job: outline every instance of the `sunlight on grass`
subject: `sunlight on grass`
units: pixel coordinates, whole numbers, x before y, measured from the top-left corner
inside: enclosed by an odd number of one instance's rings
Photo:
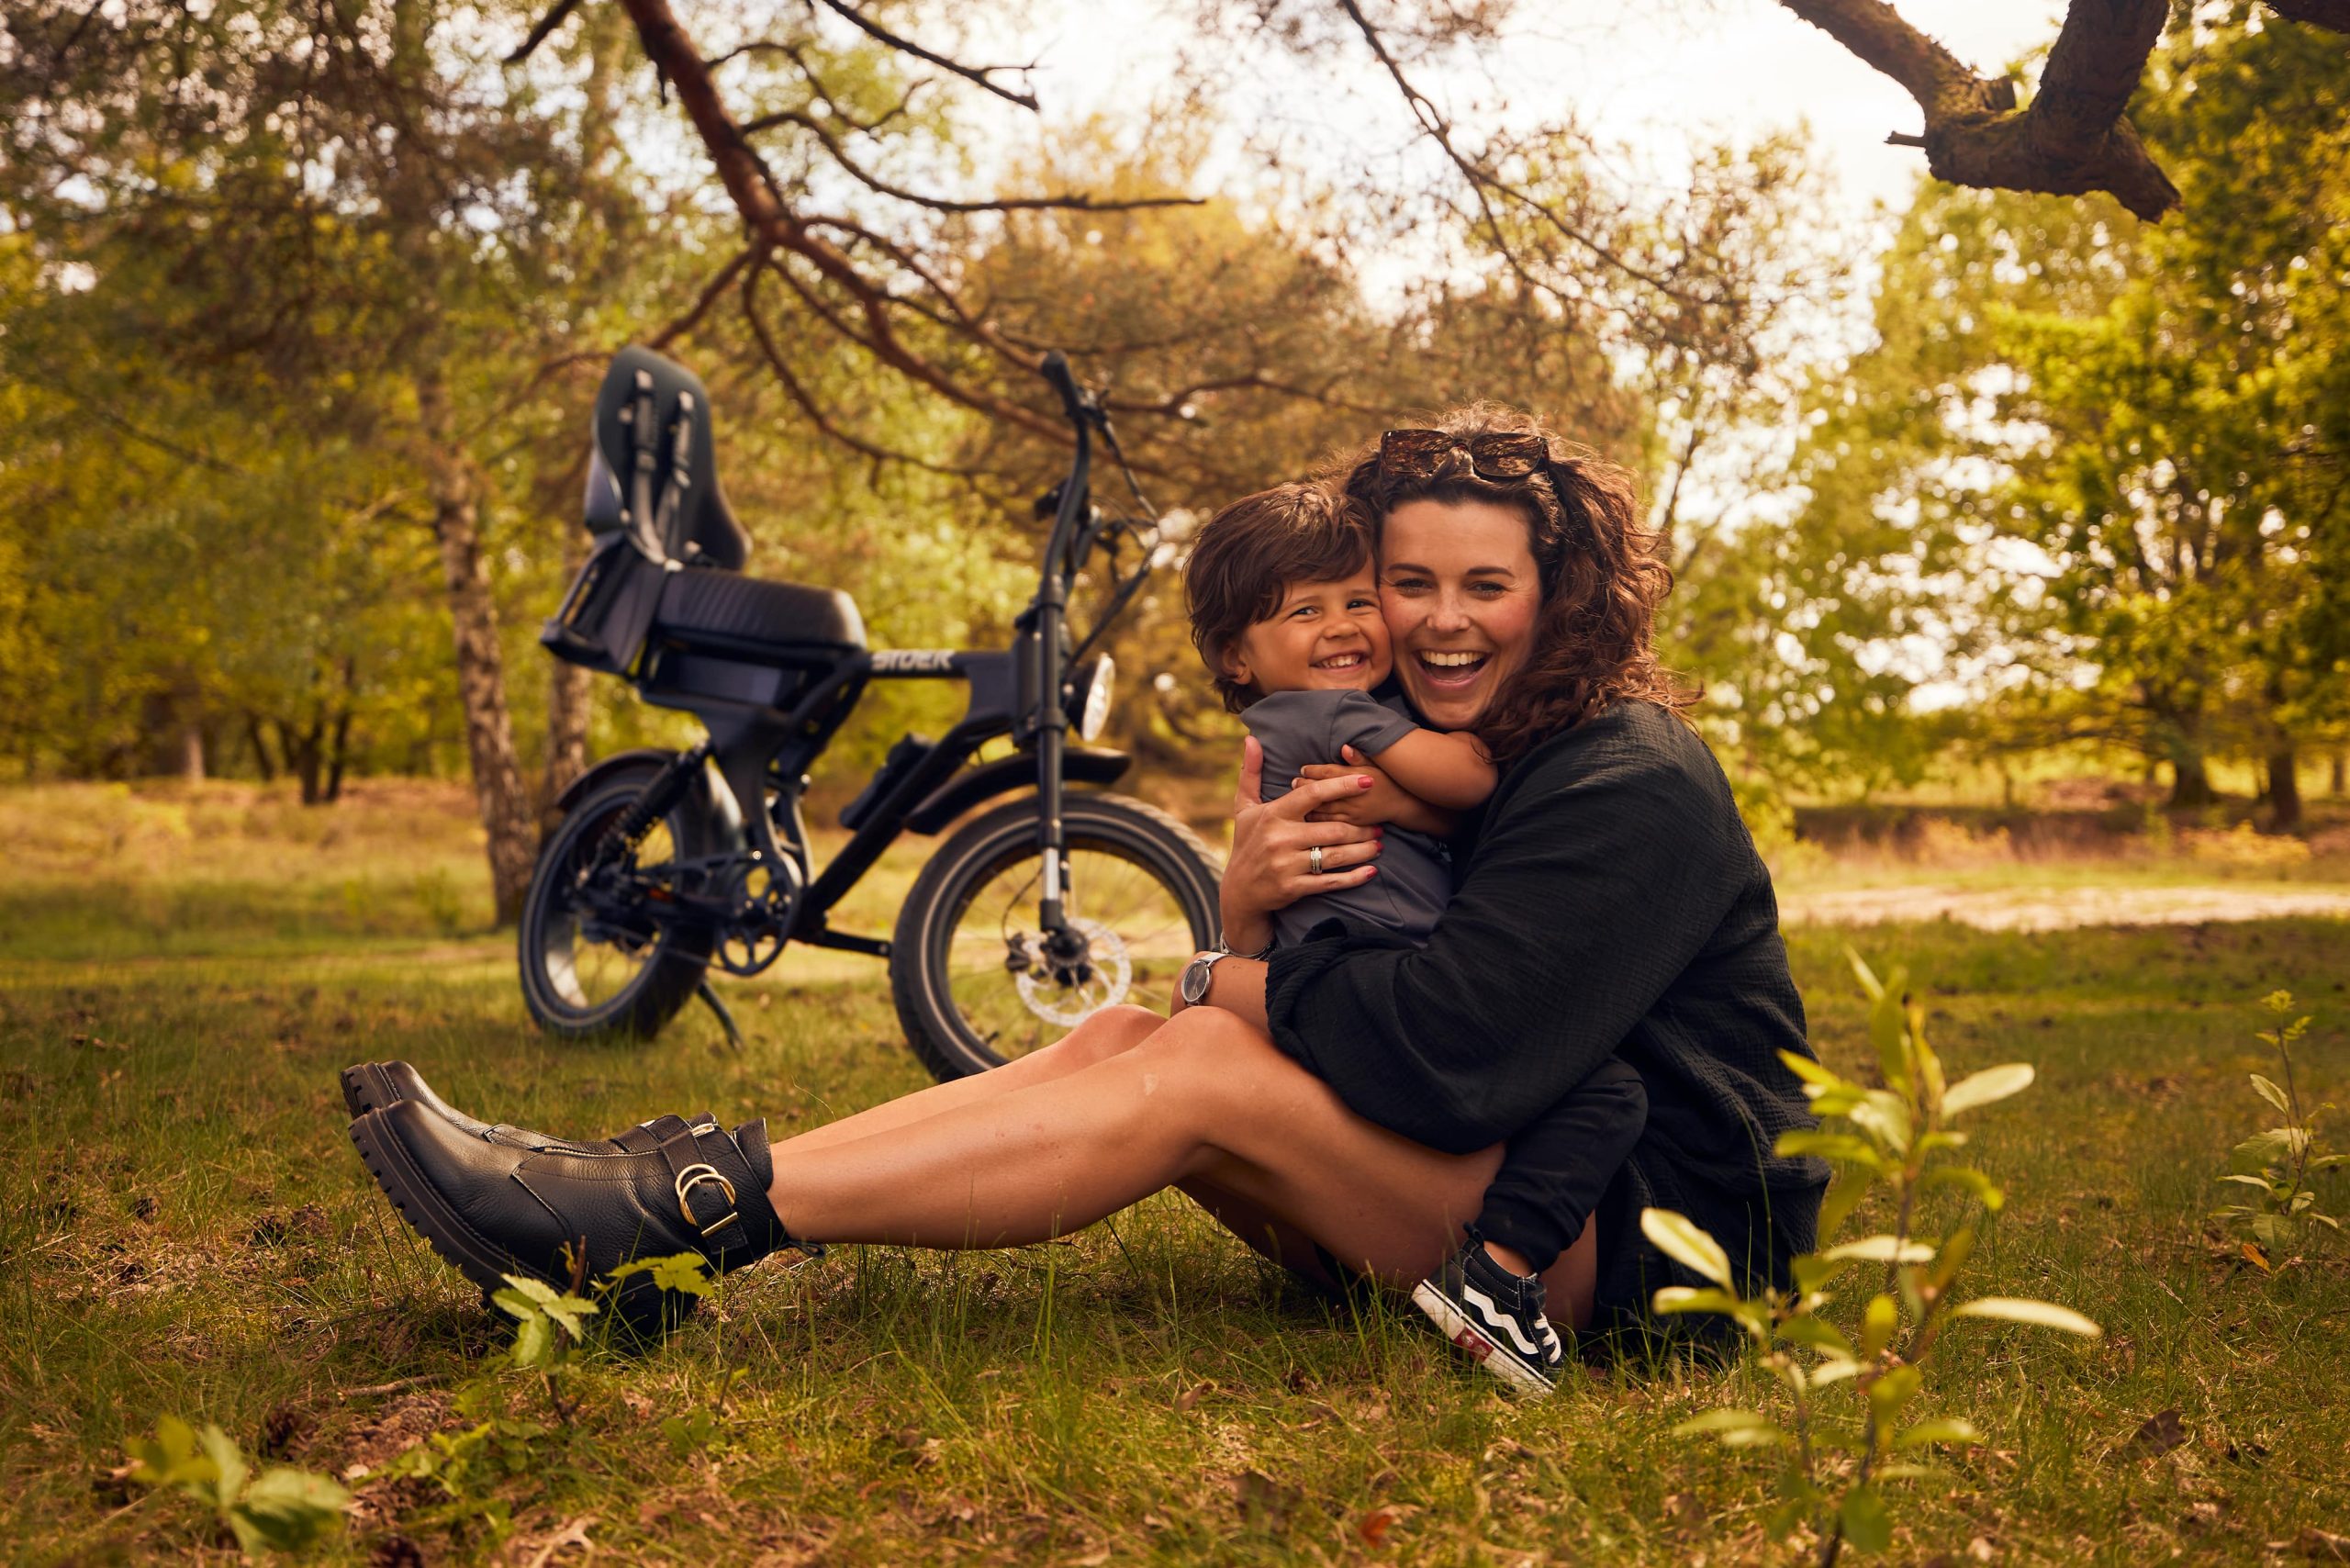
[[[856,1247],[797,1270],[780,1259],[727,1281],[718,1303],[656,1353],[593,1355],[565,1383],[566,1428],[530,1378],[490,1366],[509,1331],[398,1223],[349,1151],[334,1070],[358,1058],[406,1057],[466,1110],[562,1133],[600,1135],[663,1109],[767,1116],[779,1137],[922,1085],[876,965],[821,976],[792,957],[738,1000],[748,1048],[733,1055],[696,1009],[655,1046],[556,1046],[527,1028],[502,935],[438,933],[420,901],[351,916],[338,879],[468,869],[468,835],[442,809],[333,840],[308,817],[193,801],[180,827],[118,805],[72,829],[77,844],[153,849],[151,872],[90,884],[53,858],[6,903],[11,958],[0,983],[0,1528],[35,1557],[185,1556],[209,1542],[210,1517],[168,1499],[139,1506],[106,1474],[163,1412],[217,1423],[253,1458],[344,1478],[361,1506],[330,1561],[364,1562],[396,1534],[432,1559],[491,1555],[501,1508],[521,1561],[577,1522],[602,1552],[729,1561],[1615,1562],[1762,1562],[1767,1478],[1669,1431],[1698,1410],[1768,1398],[1700,1365],[1604,1359],[1546,1405],[1509,1404],[1393,1305],[1329,1305],[1288,1284],[1179,1197],[1165,1194],[1060,1244],[961,1257]],[[2286,987],[2319,1016],[2302,1051],[2312,1099],[2343,1098],[2350,925],[2309,921],[2022,935],[1935,924],[1874,932],[1869,951],[1916,968],[1952,1072],[2028,1059],[2041,1087],[1983,1113],[1971,1150],[2009,1196],[1975,1258],[1984,1294],[2055,1298],[2092,1309],[2108,1337],[2087,1350],[1982,1325],[1953,1368],[1984,1439],[1906,1495],[1892,1558],[2036,1562],[2259,1560],[2266,1542],[2338,1528],[2350,1506],[2350,1408],[2330,1394],[2350,1347],[2350,1287],[2339,1249],[2263,1275],[2206,1226],[2228,1149],[2256,1124],[2255,1001]],[[1825,1059],[1851,1074],[1871,1059],[1838,928],[1800,926],[1790,947]],[[544,1430],[509,1441],[460,1490],[377,1474],[398,1452],[489,1416]],[[118,943],[106,926],[139,908],[192,927]],[[0,796],[12,845],[50,832]],[[890,883],[878,881],[865,929],[886,929]],[[284,855],[304,874],[267,880],[250,863]]]

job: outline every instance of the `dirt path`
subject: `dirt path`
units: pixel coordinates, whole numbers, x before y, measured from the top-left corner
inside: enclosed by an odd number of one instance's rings
[[[2226,886],[1970,889],[1948,886],[1914,885],[1791,891],[1781,895],[1782,916],[1788,923],[1869,924],[1949,919],[1986,930],[2045,931],[2101,924],[2192,924],[2314,917],[2350,920],[2350,888],[2248,888]]]

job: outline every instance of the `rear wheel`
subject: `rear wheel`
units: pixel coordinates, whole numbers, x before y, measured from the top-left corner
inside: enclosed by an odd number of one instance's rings
[[[986,1070],[1056,1041],[1093,1012],[1128,1001],[1163,1006],[1190,956],[1213,943],[1217,927],[1218,857],[1181,822],[1145,803],[1110,793],[1072,793],[1064,798],[1069,922],[1084,939],[1080,951],[1054,953],[1044,939],[1038,916],[1043,884],[1036,802],[1032,797],[992,810],[956,833],[924,868],[910,893],[896,927],[890,969],[897,1008],[912,1047],[941,1081]]]
[[[711,953],[709,934],[654,921],[649,907],[682,888],[684,846],[697,842],[691,792],[646,831],[634,851],[598,867],[598,852],[606,835],[659,772],[650,766],[619,773],[588,791],[543,846],[523,908],[520,935],[520,966],[525,1002],[534,1020],[550,1034],[577,1038],[622,1034],[651,1037],[695,994]]]

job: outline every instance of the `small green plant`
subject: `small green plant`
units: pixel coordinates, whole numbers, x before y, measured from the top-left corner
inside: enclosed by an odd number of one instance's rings
[[[2275,1020],[2275,1027],[2256,1032],[2256,1037],[2277,1054],[2283,1084],[2257,1072],[2249,1075],[2254,1090],[2287,1120],[2236,1145],[2221,1182],[2255,1190],[2259,1195],[2252,1201],[2226,1205],[2210,1215],[2224,1224],[2242,1224],[2251,1234],[2247,1255],[2265,1271],[2301,1243],[2306,1221],[2340,1233],[2338,1219],[2319,1210],[2311,1176],[2341,1167],[2348,1156],[2314,1153],[2317,1118],[2335,1107],[2330,1103],[2306,1109],[2301,1099],[2292,1050],[2313,1021],[2306,1014],[2286,1021],[2296,1006],[2289,991],[2269,992],[2261,1004]]]
[[[127,1445],[131,1463],[124,1479],[140,1486],[175,1488],[213,1512],[248,1556],[268,1550],[297,1551],[315,1543],[339,1526],[352,1498],[344,1488],[325,1475],[281,1466],[270,1467],[254,1475],[241,1450],[216,1425],[207,1423],[199,1432],[176,1416],[160,1417],[153,1435]]]
[[[1809,1520],[1821,1539],[1821,1565],[1834,1564],[1846,1542],[1862,1551],[1884,1550],[1894,1532],[1886,1484],[1930,1473],[1916,1458],[1939,1444],[1980,1442],[1979,1431],[1960,1415],[1916,1415],[1928,1360],[1959,1318],[1997,1318],[2097,1338],[2099,1327],[2073,1310],[2044,1301],[1990,1296],[1959,1300],[1954,1287],[1977,1238],[1976,1219],[2001,1208],[2005,1195],[1985,1172],[1953,1158],[1967,1139],[1950,1121],[2029,1087],[2034,1070],[2020,1062],[1990,1068],[1949,1084],[1901,969],[1881,982],[1857,953],[1846,953],[1871,1004],[1870,1031],[1885,1088],[1849,1081],[1807,1058],[1782,1053],[1825,1126],[1781,1137],[1777,1154],[1825,1158],[1838,1172],[1820,1215],[1821,1240],[1830,1240],[1872,1193],[1883,1193],[1893,1207],[1891,1229],[1805,1253],[1791,1263],[1792,1289],[1742,1295],[1727,1254],[1714,1238],[1678,1212],[1643,1210],[1641,1230],[1664,1253],[1714,1283],[1708,1288],[1672,1287],[1655,1293],[1656,1312],[1724,1314],[1741,1328],[1748,1364],[1785,1383],[1791,1414],[1785,1424],[1754,1408],[1708,1410],[1674,1428],[1678,1435],[1710,1435],[1729,1449],[1785,1449],[1781,1500],[1766,1521],[1779,1538]],[[1830,1289],[1853,1266],[1882,1266],[1881,1283],[1846,1327],[1830,1320],[1841,1296]],[[1947,1190],[1964,1205],[1954,1227],[1938,1243],[1918,1234],[1921,1200]]]
[[[602,1305],[572,1290],[560,1290],[526,1276],[509,1274],[491,1302],[518,1323],[514,1340],[488,1375],[462,1385],[452,1402],[456,1412],[474,1423],[459,1431],[432,1433],[392,1460],[385,1473],[431,1481],[448,1501],[427,1517],[440,1523],[478,1518],[497,1540],[512,1529],[511,1506],[491,1490],[499,1482],[543,1468],[533,1445],[552,1430],[547,1425],[508,1415],[509,1392],[494,1373],[498,1368],[537,1376],[551,1409],[565,1431],[573,1425],[574,1406],[562,1394],[561,1383],[588,1343],[589,1319],[603,1314]],[[596,1283],[593,1294],[608,1302],[629,1278],[646,1273],[660,1288],[705,1296],[714,1289],[701,1257],[688,1253],[625,1262]],[[667,1421],[661,1428],[674,1447],[688,1439],[685,1452],[707,1440],[714,1428],[707,1412],[699,1412],[700,1427],[688,1422],[673,1433]]]

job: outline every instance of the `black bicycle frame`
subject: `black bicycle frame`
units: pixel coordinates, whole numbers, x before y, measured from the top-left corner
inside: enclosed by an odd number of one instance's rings
[[[722,837],[733,840],[733,849],[680,860],[680,868],[726,873],[715,898],[674,889],[644,910],[652,921],[705,923],[725,935],[754,927],[759,941],[744,960],[719,959],[739,974],[763,971],[790,941],[888,958],[888,941],[831,930],[828,913],[905,830],[934,833],[975,803],[1034,779],[1038,797],[1038,847],[1043,860],[1040,932],[1053,958],[1075,960],[1086,944],[1067,924],[1066,839],[1062,815],[1064,780],[1107,783],[1125,771],[1124,754],[1070,747],[1069,672],[1152,569],[1148,556],[1113,588],[1103,619],[1077,651],[1066,646],[1069,589],[1101,528],[1089,497],[1092,432],[1102,418],[1058,353],[1047,357],[1044,372],[1062,396],[1077,436],[1070,472],[1059,488],[1036,596],[1018,622],[1014,646],[1004,651],[889,650],[801,660],[800,667],[813,678],[787,710],[746,694],[761,678],[780,679],[763,666],[695,651],[649,653],[635,682],[648,701],[697,713],[709,732],[705,743],[673,756],[643,801],[685,785],[711,761],[732,800],[714,800]],[[808,771],[875,679],[960,679],[971,689],[965,716],[939,741],[902,738],[852,806],[852,837],[812,880],[801,804]],[[965,764],[990,740],[1011,735],[1022,753],[964,773]],[[767,869],[769,890],[755,902],[739,896],[756,868]]]

